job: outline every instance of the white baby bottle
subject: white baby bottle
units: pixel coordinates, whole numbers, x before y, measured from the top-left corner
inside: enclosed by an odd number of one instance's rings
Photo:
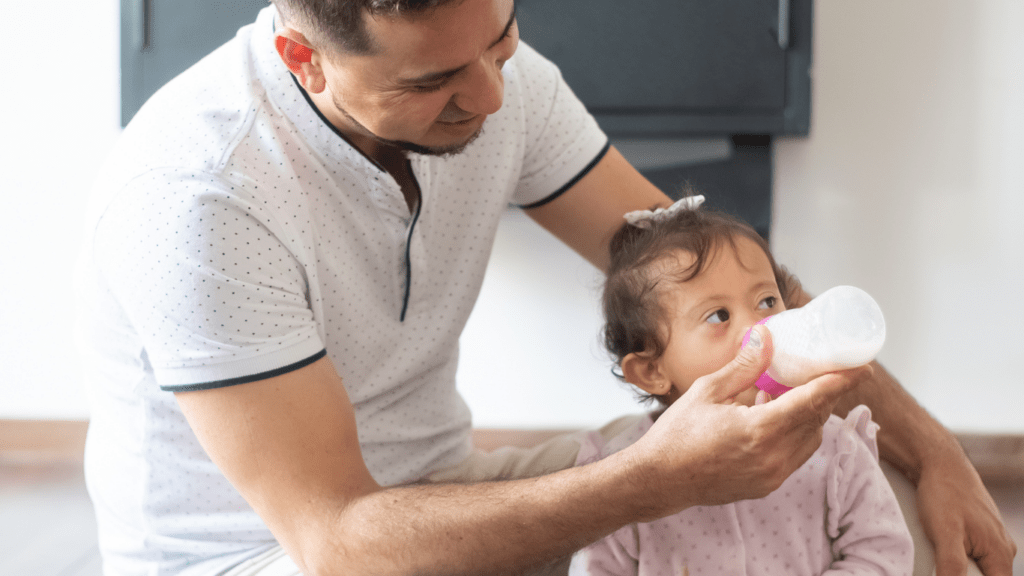
[[[771,332],[774,352],[770,368],[757,380],[756,387],[776,396],[823,374],[865,365],[873,360],[882,347],[885,339],[885,323],[880,308],[871,296],[861,289],[850,286],[838,286],[823,293],[801,308],[784,311],[761,321]]]

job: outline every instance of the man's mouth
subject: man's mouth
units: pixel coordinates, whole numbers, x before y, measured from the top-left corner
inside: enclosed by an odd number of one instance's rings
[[[469,124],[478,119],[478,115],[473,115],[461,120],[451,120],[439,119],[438,122],[442,124],[456,126],[460,126]]]

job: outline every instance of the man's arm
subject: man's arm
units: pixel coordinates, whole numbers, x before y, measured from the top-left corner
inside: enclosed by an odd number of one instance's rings
[[[614,232],[624,223],[623,215],[629,211],[670,206],[672,200],[633,168],[615,148],[611,147],[598,164],[570,189],[553,201],[524,211],[533,219],[601,270],[606,272],[609,261],[608,245]]]
[[[969,558],[973,558],[986,576],[1010,576],[1017,547],[1007,532],[994,502],[954,436],[924,410],[878,362],[872,362],[873,376],[852,392],[842,398],[836,406],[835,414],[844,417],[857,405],[866,405],[871,409],[873,418],[880,426],[878,441],[880,456],[902,472],[917,488],[917,504],[924,530],[935,548],[937,576],[963,576],[966,572]],[[811,296],[802,291],[795,296],[799,307],[811,301]]]
[[[825,376],[778,400],[755,410],[730,404],[727,398],[752,384],[770,357],[749,347],[721,371],[697,381],[685,398],[668,409],[643,439],[628,449],[593,464],[533,479],[463,485],[424,485],[382,489],[372,478],[361,457],[353,407],[328,357],[297,370],[265,380],[217,389],[176,393],[177,401],[211,459],[259,514],[304,574],[473,574],[514,573],[555,560],[628,523],[654,519],[697,504],[713,504],[763,496],[776,488],[818,448],[822,427],[837,398],[863,377],[865,371]],[[770,350],[770,336],[765,336],[763,350]]]
[[[629,481],[629,473],[611,473],[598,467],[571,470],[557,476],[513,482],[472,485],[429,485],[384,489],[376,483],[365,466],[359,446],[353,407],[330,360],[326,357],[306,367],[270,379],[224,388],[175,394],[181,408],[210,457],[259,514],[304,574],[431,574],[488,573],[528,566],[538,560],[559,558],[633,516],[625,496],[634,494],[638,483]]]
[[[996,505],[954,436],[924,410],[880,364],[874,362],[874,376],[839,401],[835,413],[842,416],[861,403],[872,409],[873,419],[881,426],[878,438],[880,455],[900,471],[917,486],[917,501],[923,527],[935,548],[937,576],[961,576],[967,572],[967,558],[974,558],[982,572],[988,576],[1011,576],[1016,546],[1006,530]]]

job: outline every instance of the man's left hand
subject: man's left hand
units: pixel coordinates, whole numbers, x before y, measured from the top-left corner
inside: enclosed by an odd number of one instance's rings
[[[920,516],[925,532],[935,547],[936,576],[962,576],[966,574],[969,559],[974,559],[985,576],[1012,576],[1012,562],[1018,548],[1007,532],[997,507],[982,482],[980,477],[959,446],[946,446],[941,457],[937,454],[923,465],[917,487],[917,501]]]

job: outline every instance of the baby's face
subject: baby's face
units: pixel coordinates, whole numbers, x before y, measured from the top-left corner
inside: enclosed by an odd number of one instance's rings
[[[696,379],[719,370],[735,357],[741,347],[743,337],[749,328],[765,317],[780,313],[785,307],[768,258],[758,245],[748,238],[738,237],[735,251],[727,242],[717,250],[707,267],[695,279],[682,283],[666,284],[661,294],[662,302],[669,315],[666,350],[660,359],[662,371],[673,384],[668,398],[673,401],[690,387]],[[681,251],[668,261],[686,267],[694,262],[693,254]],[[752,387],[735,398],[737,402],[753,406],[757,390]]]

